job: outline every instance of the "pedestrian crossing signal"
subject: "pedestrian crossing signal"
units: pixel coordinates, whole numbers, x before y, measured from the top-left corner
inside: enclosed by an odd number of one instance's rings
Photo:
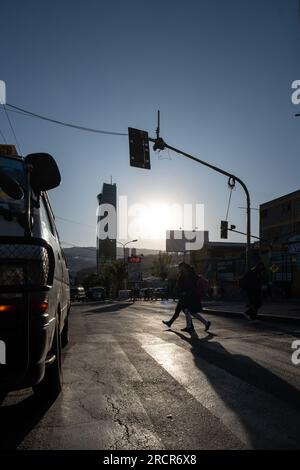
[[[221,231],[220,238],[223,239],[228,239],[228,221],[221,221],[221,225],[220,229]]]
[[[150,169],[150,151],[149,147],[148,132],[137,129],[132,128],[128,128],[129,142],[130,166],[139,168]]]

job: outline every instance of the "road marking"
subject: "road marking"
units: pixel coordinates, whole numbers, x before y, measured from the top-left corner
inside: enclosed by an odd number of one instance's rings
[[[138,339],[141,343],[144,350],[195,398],[215,416],[219,418],[231,432],[250,448],[299,447],[300,441],[299,431],[300,427],[300,418],[290,406],[270,394],[264,392],[217,367],[195,355],[192,350],[188,351],[174,343],[168,343],[148,335],[137,335]]]
[[[5,365],[6,365],[6,345],[4,341],[2,340],[0,340],[0,364]]]
[[[156,432],[147,413],[134,389],[135,384],[143,381],[141,377],[126,355],[123,349],[113,335],[104,333],[89,335],[81,342],[71,344],[66,352],[64,360],[64,384],[63,393],[39,423],[25,438],[19,448],[39,448],[40,442],[47,445],[49,449],[149,449],[164,449],[163,444]]]

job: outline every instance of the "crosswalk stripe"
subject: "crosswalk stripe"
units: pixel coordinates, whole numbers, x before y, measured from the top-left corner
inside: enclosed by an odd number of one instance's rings
[[[266,393],[223,370],[196,356],[192,353],[174,343],[166,342],[148,334],[138,334],[138,338],[144,350],[195,398],[215,416],[219,418],[228,429],[249,447],[261,448],[292,447],[299,448],[300,438],[299,434],[300,424],[300,417],[295,417],[295,411],[287,404],[271,395]]]

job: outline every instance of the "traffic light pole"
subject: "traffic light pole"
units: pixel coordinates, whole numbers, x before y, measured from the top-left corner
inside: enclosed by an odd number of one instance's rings
[[[265,243],[269,245],[269,246],[271,249],[273,245],[272,244],[270,241],[257,236],[251,235],[251,238],[255,238],[255,239]],[[246,233],[239,231],[238,231],[234,229],[228,228],[228,232],[229,231],[240,234],[244,235],[248,235]]]
[[[155,139],[149,138],[149,142],[150,141],[154,143],[153,150],[163,150],[167,148],[194,161],[203,165],[238,182],[244,190],[246,195],[247,209],[247,225],[246,234],[247,238],[246,247],[246,262],[247,272],[250,268],[250,261],[251,239],[251,218],[250,199],[250,195],[247,187],[242,180],[231,173],[229,173],[205,161],[199,159],[187,153],[173,147],[165,143],[163,139],[159,137]]]

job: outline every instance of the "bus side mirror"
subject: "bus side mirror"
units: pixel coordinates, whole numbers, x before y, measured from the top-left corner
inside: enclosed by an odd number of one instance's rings
[[[60,172],[56,163],[54,159],[50,154],[44,153],[33,153],[35,154],[30,154],[25,157],[25,163],[32,166],[31,175],[31,186],[36,192],[47,191],[51,189],[55,188],[59,185],[61,181],[61,177]]]

